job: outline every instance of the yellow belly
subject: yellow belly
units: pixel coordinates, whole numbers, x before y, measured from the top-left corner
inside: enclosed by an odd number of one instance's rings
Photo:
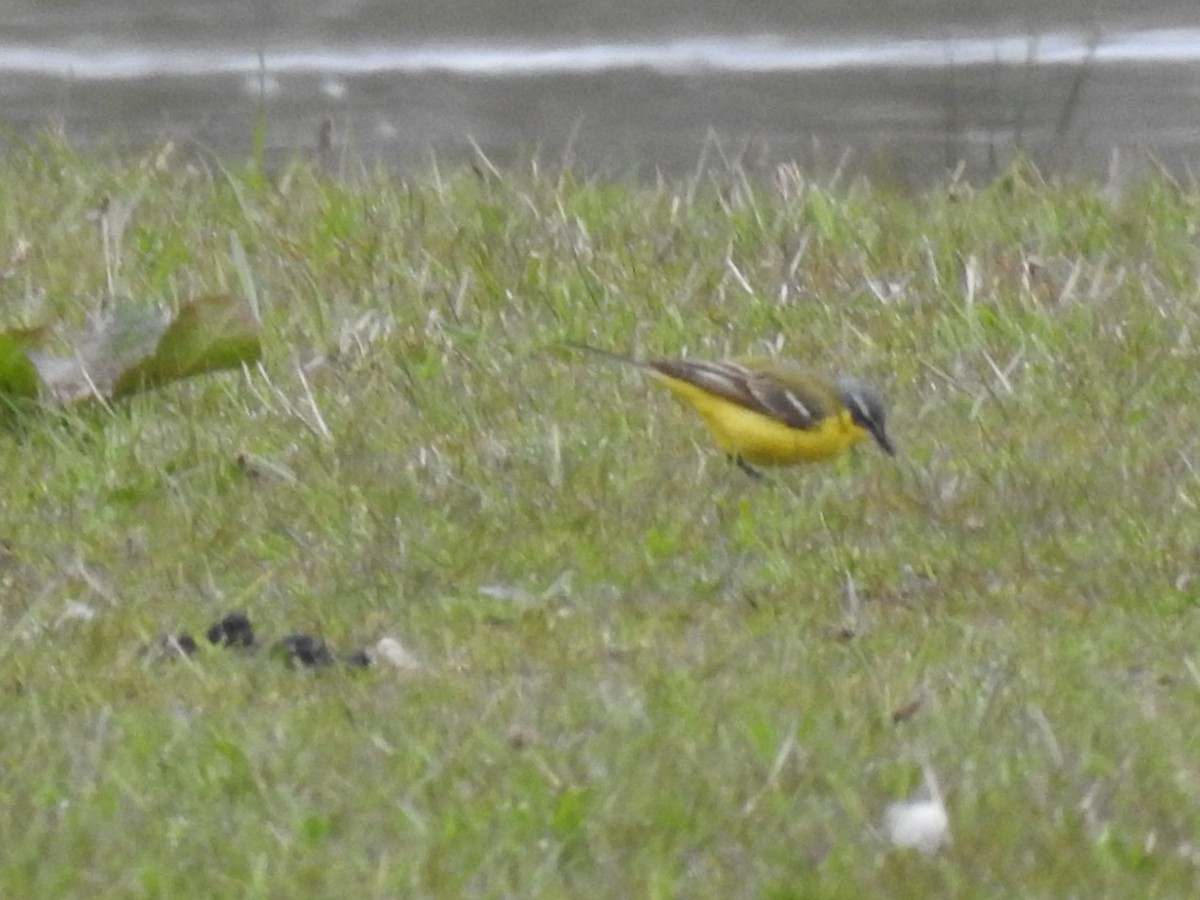
[[[670,389],[675,396],[697,411],[705,420],[719,447],[727,453],[738,455],[748,463],[759,465],[784,465],[828,459],[869,437],[868,433],[856,424],[846,410],[821,422],[818,427],[806,430],[793,428],[762,414],[745,408],[684,381],[654,372],[654,377]]]

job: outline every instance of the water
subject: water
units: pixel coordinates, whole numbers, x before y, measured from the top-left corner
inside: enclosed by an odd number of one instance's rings
[[[57,122],[77,143],[106,138],[137,144],[165,134],[232,154],[248,152],[256,124],[263,121],[275,152],[312,146],[323,121],[331,120],[339,148],[401,168],[468,157],[480,151],[501,163],[530,153],[613,172],[689,171],[708,145],[756,166],[795,157],[814,167],[839,165],[848,147],[857,166],[918,182],[965,161],[972,174],[989,175],[1020,147],[1055,169],[1103,169],[1118,161],[1117,173],[1134,173],[1150,154],[1182,171],[1200,148],[1200,13],[1194,2],[1105,5],[1064,0],[1053,4],[994,3],[967,18],[956,3],[925,2],[695,2],[621,3],[524,0],[518,3],[261,2],[176,5],[126,0],[50,5],[32,0],[8,0],[18,8],[0,37],[0,119],[20,137]]]

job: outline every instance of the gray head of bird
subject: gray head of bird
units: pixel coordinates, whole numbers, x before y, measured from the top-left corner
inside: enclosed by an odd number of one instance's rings
[[[875,387],[853,376],[842,375],[837,378],[836,383],[840,397],[855,423],[868,432],[876,441],[887,455],[894,456],[896,451],[886,431],[886,409],[882,396]]]

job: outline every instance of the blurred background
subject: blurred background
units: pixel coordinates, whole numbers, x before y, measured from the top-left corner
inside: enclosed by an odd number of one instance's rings
[[[842,166],[905,183],[920,183],[963,164],[969,177],[985,178],[1006,165],[1018,147],[1049,171],[1128,176],[1158,164],[1186,175],[1200,148],[1200,4],[1195,0],[535,0],[191,0],[6,0],[0,42],[0,123],[10,143],[59,129],[74,143],[140,146],[164,136],[230,154],[251,153],[258,134],[274,159],[322,142],[339,158],[374,161],[401,170],[474,158],[479,151],[499,165],[530,157],[612,175],[682,173],[722,156],[756,167],[794,159],[818,171]]]

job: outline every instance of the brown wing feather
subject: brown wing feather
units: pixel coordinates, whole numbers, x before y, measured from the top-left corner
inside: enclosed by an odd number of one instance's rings
[[[815,427],[828,413],[819,399],[794,387],[785,387],[767,375],[756,374],[749,382],[750,389],[767,414],[793,428],[805,430]]]
[[[803,430],[811,429],[826,416],[826,410],[819,399],[806,392],[784,386],[766,373],[757,373],[739,363],[680,360],[652,360],[647,365],[663,374],[692,384],[741,406],[772,418],[790,427]]]

